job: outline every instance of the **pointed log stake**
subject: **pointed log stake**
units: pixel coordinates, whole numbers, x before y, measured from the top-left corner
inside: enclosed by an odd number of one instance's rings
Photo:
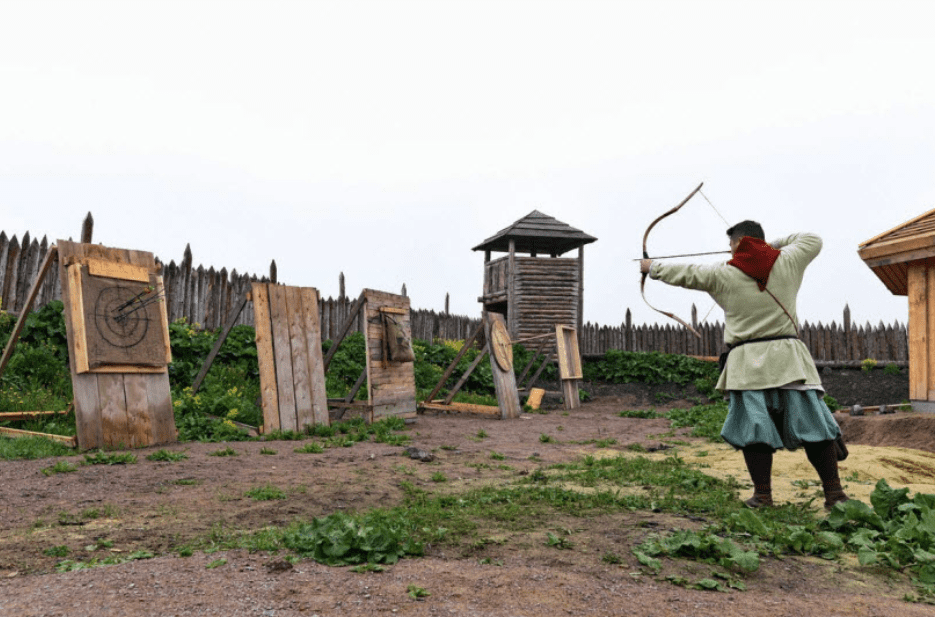
[[[271,283],[276,284],[278,283],[277,276],[277,268],[275,260],[272,260],[270,266],[270,272],[269,274]]]
[[[90,244],[92,241],[94,220],[90,210],[83,222],[81,237],[81,242],[85,244]]]
[[[11,357],[26,320],[30,314],[34,303],[44,280],[53,261],[57,255],[57,247],[53,245],[49,249],[42,264],[24,305],[21,310],[19,317],[9,339],[0,362],[0,375],[1,377]]]

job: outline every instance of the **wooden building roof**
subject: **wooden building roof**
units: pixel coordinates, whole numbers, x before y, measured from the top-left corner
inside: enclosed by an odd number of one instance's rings
[[[515,241],[516,252],[559,255],[589,243],[594,242],[598,239],[586,233],[541,212],[535,210],[472,249],[476,251],[484,250],[508,252],[510,239]]]
[[[858,254],[894,295],[908,295],[907,281],[909,263],[935,257],[935,210],[932,210],[864,242],[859,245]]]

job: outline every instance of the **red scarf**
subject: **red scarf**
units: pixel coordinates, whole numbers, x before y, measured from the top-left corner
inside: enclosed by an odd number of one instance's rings
[[[763,240],[746,236],[741,239],[736,252],[728,264],[736,267],[756,280],[761,292],[766,288],[770,272],[781,251],[773,248]]]

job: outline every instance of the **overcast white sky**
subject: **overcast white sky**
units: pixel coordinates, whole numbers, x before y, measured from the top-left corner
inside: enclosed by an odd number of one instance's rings
[[[404,282],[415,307],[440,310],[449,291],[452,312],[479,315],[483,255],[469,249],[536,208],[600,239],[585,249],[585,321],[618,325],[629,306],[636,321],[668,322],[640,300],[636,262],[646,226],[704,180],[706,194],[731,223],[747,218],[762,221],[769,238],[809,230],[823,236],[826,248],[808,271],[798,304],[803,321],[839,321],[846,303],[857,321],[907,321],[906,298],[893,297],[856,255],[857,244],[935,207],[935,33],[935,3],[899,1],[560,1],[207,2],[0,1],[0,228],[8,234],[77,238],[86,211],[95,215],[95,242],[153,252],[168,263],[191,242],[195,263],[264,274],[275,258],[281,283],[318,287],[325,296],[337,294],[338,273],[344,271],[350,295],[366,287],[398,292]],[[724,222],[698,197],[652,231],[649,249],[654,254],[725,249]],[[705,295],[647,282],[652,303],[687,317],[694,301],[703,316],[712,305]]]

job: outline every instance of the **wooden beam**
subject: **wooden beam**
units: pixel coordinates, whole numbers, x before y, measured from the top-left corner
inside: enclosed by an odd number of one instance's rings
[[[0,413],[0,422],[25,420],[32,419],[40,416],[57,415],[55,414],[64,415],[70,414],[70,410],[66,410],[62,411],[31,411],[9,412],[4,412]]]
[[[72,448],[77,448],[77,436],[66,436],[51,434],[1,427],[0,428],[0,435],[3,435],[14,438],[29,437],[40,437],[61,443]]]
[[[449,365],[439,381],[425,400],[431,402],[434,398],[443,387],[467,351],[481,333],[484,325],[482,323],[467,340],[463,344],[457,355]]]
[[[469,377],[487,354],[489,350],[489,343],[480,354],[479,353],[459,380],[446,397],[444,401],[446,405],[451,404],[453,398],[466,382]]]
[[[245,293],[231,312],[224,328],[198,374],[192,386],[192,395],[196,395],[203,381],[211,367],[216,357],[247,303],[247,295]]]
[[[26,302],[22,308],[19,316],[5,348],[0,363],[0,375],[1,377],[12,355],[18,341],[20,335],[45,278],[57,253],[56,245],[52,245],[48,250],[27,298]]]
[[[908,272],[909,326],[908,338],[910,359],[909,366],[910,400],[927,401],[928,389],[927,377],[929,373],[928,360],[928,335],[927,284],[926,267],[924,263],[915,263],[910,265]]]
[[[428,401],[419,404],[421,410],[441,411],[479,414],[496,417],[500,416],[501,412],[499,407],[493,406],[479,405],[463,403],[452,403],[446,404],[436,401],[426,402]]]
[[[360,311],[365,301],[365,297],[362,291],[360,296],[354,302],[337,338],[329,349],[323,361],[323,369],[326,374],[329,366],[329,365],[339,346],[344,339],[355,322]]]
[[[352,402],[365,381],[367,377],[367,372],[366,367],[361,373],[354,385],[348,394],[345,398],[344,401],[349,403]]]

